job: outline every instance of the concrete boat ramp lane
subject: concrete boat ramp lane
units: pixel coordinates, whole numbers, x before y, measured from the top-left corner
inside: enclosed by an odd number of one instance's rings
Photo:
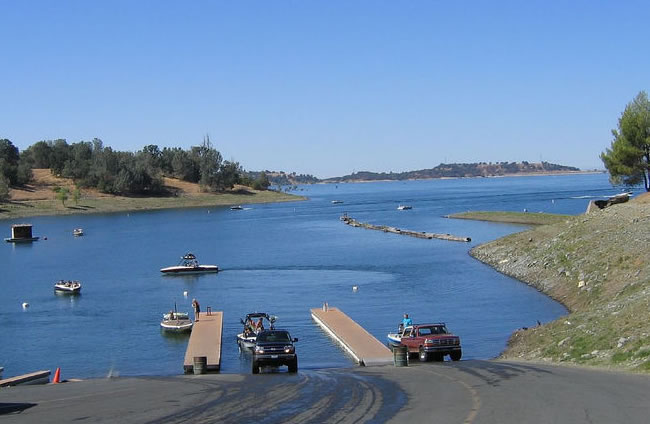
[[[393,355],[389,348],[383,344],[357,323],[337,308],[333,307],[315,308],[311,309],[311,315],[313,319],[351,355],[359,365],[366,366],[393,364]]]
[[[195,358],[206,357],[205,371],[216,372],[220,371],[223,316],[223,312],[219,311],[213,312],[209,310],[206,312],[201,312],[199,316],[199,320],[194,323],[185,355],[183,367],[185,373],[190,373],[194,372]]]

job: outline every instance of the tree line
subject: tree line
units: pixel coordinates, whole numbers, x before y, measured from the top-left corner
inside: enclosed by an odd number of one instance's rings
[[[207,135],[201,145],[185,150],[177,147],[160,149],[157,145],[148,145],[138,152],[118,151],[104,145],[100,139],[96,138],[89,142],[83,141],[70,144],[64,139],[40,141],[30,146],[22,152],[7,139],[0,140],[0,200],[7,199],[9,187],[25,185],[32,180],[32,168],[49,168],[53,175],[73,179],[78,188],[95,188],[104,193],[124,195],[166,195],[163,176],[173,177],[192,183],[198,183],[204,192],[219,192],[232,189],[236,184],[248,185],[256,189],[266,190],[270,184],[264,174],[259,174],[256,179],[251,179],[238,162],[224,160],[220,152],[214,148]]]

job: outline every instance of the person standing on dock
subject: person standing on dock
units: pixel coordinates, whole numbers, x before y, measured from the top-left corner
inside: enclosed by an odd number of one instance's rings
[[[197,322],[199,321],[200,309],[200,305],[196,298],[193,298],[192,302],[192,306],[194,310],[195,320]]]

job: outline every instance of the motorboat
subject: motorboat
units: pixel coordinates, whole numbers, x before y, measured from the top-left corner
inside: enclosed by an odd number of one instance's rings
[[[240,205],[237,205],[235,206],[231,206],[230,209],[233,210],[241,210],[245,209]]]
[[[242,333],[237,334],[237,341],[240,350],[251,349],[255,346],[258,333],[266,329],[270,330],[274,330],[274,324],[278,317],[263,313],[255,312],[247,314],[245,318],[240,320],[241,324],[243,325],[243,329]]]
[[[160,324],[162,330],[166,332],[175,333],[180,333],[191,332],[193,325],[193,321],[189,318],[189,313],[185,312],[169,311],[171,312],[163,314],[163,319]]]
[[[331,203],[334,204],[342,204],[345,203],[341,200],[332,200]]]
[[[181,260],[178,265],[159,269],[163,274],[174,275],[201,273],[215,273],[219,271],[218,265],[200,265],[195,255],[191,253],[187,253],[181,257]]]
[[[54,289],[56,293],[69,294],[76,294],[80,293],[81,289],[81,284],[79,281],[63,280],[59,280],[54,284]]]
[[[73,235],[76,236],[83,236],[84,234],[84,232],[82,228],[77,228],[73,229]]]
[[[406,205],[400,205],[396,208],[399,210],[411,210],[412,208],[412,206]]]

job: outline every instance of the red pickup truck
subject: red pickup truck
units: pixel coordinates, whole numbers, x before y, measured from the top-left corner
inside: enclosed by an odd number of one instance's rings
[[[443,361],[445,355],[449,355],[452,361],[457,361],[461,359],[462,355],[462,350],[459,336],[454,335],[448,331],[444,323],[436,323],[432,324],[417,324],[404,328],[401,334],[393,336],[398,336],[401,345],[407,346],[409,354],[418,353],[420,361],[426,362],[432,359],[436,361]]]

